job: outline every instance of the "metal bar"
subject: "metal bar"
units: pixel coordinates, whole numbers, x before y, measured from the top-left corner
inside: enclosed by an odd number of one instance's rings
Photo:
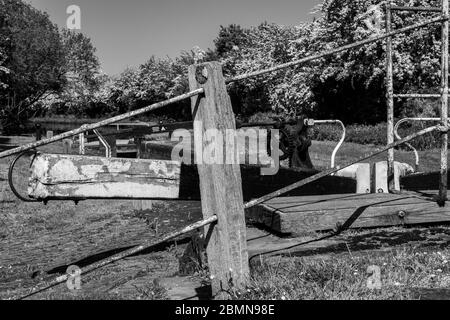
[[[313,120],[315,125],[318,124],[339,124],[342,128],[343,132],[342,133],[341,138],[337,145],[333,151],[331,158],[331,168],[335,168],[335,160],[337,153],[341,147],[345,140],[346,136],[346,130],[345,126],[342,121],[338,120]]]
[[[391,144],[395,141],[394,130],[394,99],[393,76],[393,66],[392,43],[392,37],[388,37],[386,40],[386,81],[387,119],[387,145]],[[393,148],[388,150],[388,156],[387,160],[388,168],[388,186],[389,190],[395,189],[394,182],[394,171],[395,153],[395,149]],[[386,32],[391,33],[392,21],[391,4],[389,2],[386,9]]]
[[[445,204],[447,200],[447,189],[448,183],[447,178],[448,169],[448,130],[449,126],[448,119],[449,75],[449,25],[449,21],[447,20],[442,22],[442,59],[441,72],[442,76],[441,83],[442,88],[441,111],[441,116],[442,124],[447,130],[447,132],[442,133],[441,142],[441,174],[439,188],[440,189],[439,193],[441,205]],[[442,16],[449,17],[449,0],[442,0]]]
[[[398,121],[394,128],[394,132],[396,139],[400,140],[402,139],[398,132],[399,127],[404,123],[410,121],[418,121],[422,122],[427,121],[433,121],[438,122],[442,119],[438,118],[405,118],[399,121]],[[417,173],[420,169],[420,159],[419,154],[416,148],[415,148],[409,143],[405,143],[406,147],[407,146],[414,152],[415,156],[415,170]]]
[[[395,11],[404,11],[423,12],[442,12],[442,9],[438,7],[428,7],[420,6],[416,7],[406,6],[392,6],[390,9],[390,10]]]
[[[350,166],[371,158],[374,156],[385,152],[391,148],[394,148],[425,134],[435,131],[442,131],[445,129],[440,125],[430,127],[420,131],[408,136],[403,139],[396,142],[359,159],[348,163],[346,165],[331,169],[326,170],[303,180],[257,199],[255,199],[245,204],[245,209],[247,209],[263,203],[287,193],[305,185],[313,182],[323,178],[337,172]]]
[[[85,135],[83,132],[79,134],[79,154],[81,155],[85,155]]]
[[[343,46],[326,52],[310,56],[297,60],[283,64],[278,65],[268,69],[252,72],[234,77],[226,80],[226,83],[229,83],[243,80],[248,78],[260,76],[265,74],[274,72],[308,62],[326,57],[345,51],[352,49],[358,48],[363,46],[369,44],[400,34],[413,30],[424,27],[428,25],[436,23],[440,23],[444,21],[448,21],[448,16],[440,16],[435,18],[387,33],[361,41]]]
[[[190,225],[178,231],[170,233],[162,239],[154,241],[147,241],[142,244],[100,261],[81,269],[80,275],[88,273],[107,265],[130,256],[138,253],[162,243],[167,242],[185,234],[186,234],[206,226],[217,222],[217,216],[212,216],[212,217]],[[30,293],[24,296],[12,299],[22,300],[53,287],[68,280],[68,275],[63,275],[53,280],[42,283],[31,289]]]
[[[111,158],[112,156],[111,146],[108,143],[105,139],[100,133],[97,129],[95,129],[93,130],[95,134],[98,138],[100,142],[105,148],[105,157],[107,158]]]
[[[63,140],[87,131],[92,130],[118,122],[127,119],[152,111],[156,110],[169,105],[185,100],[189,99],[194,96],[204,93],[204,90],[202,88],[158,103],[152,105],[133,111],[111,118],[95,123],[83,126],[77,129],[60,134],[49,139],[42,140],[37,142],[28,144],[23,146],[0,153],[0,159],[29,150]]]
[[[394,94],[393,97],[396,98],[417,99],[424,98],[424,99],[429,98],[441,98],[441,94]]]

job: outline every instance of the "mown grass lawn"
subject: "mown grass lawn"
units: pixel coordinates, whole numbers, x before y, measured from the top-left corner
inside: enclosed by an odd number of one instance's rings
[[[247,291],[234,296],[238,299],[315,300],[385,300],[389,299],[406,300],[427,298],[440,299],[450,299],[450,281],[450,251],[446,249],[427,251],[418,251],[406,247],[399,249],[394,247],[391,251],[375,254],[369,252],[317,258],[287,257],[279,257],[264,259],[253,265],[252,270],[253,279]],[[369,277],[376,276],[368,268],[372,266],[379,268],[380,272],[381,289],[371,289],[367,284]]]

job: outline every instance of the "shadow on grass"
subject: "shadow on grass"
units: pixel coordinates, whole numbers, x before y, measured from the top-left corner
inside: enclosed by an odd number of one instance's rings
[[[100,261],[121,253],[134,247],[133,245],[128,247],[120,248],[107,251],[93,255],[72,263],[65,265],[58,266],[46,272],[46,273],[50,275],[59,274],[65,274],[69,266],[74,265],[78,266],[79,268],[83,268],[87,266],[91,265]],[[157,245],[153,246],[134,255],[129,256],[128,258],[147,255],[151,253],[166,251],[170,248],[175,245],[183,245],[188,243],[191,239],[190,236],[182,239],[175,241],[161,243]]]

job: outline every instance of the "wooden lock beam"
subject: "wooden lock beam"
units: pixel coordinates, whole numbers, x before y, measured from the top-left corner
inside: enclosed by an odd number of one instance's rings
[[[90,157],[75,155],[45,154],[38,154],[32,162],[28,193],[30,197],[39,200],[75,200],[98,199],[179,199],[181,163],[172,161],[126,159],[95,157]]]

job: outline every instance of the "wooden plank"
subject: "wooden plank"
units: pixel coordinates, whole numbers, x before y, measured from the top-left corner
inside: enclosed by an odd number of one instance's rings
[[[366,194],[371,192],[371,165],[368,163],[363,163],[358,165],[356,172],[357,188],[356,193],[361,194]]]
[[[179,195],[180,177],[181,166],[179,162],[151,160],[121,159],[116,158],[108,159],[100,157],[86,157],[73,155],[39,154],[32,163],[29,190],[29,195],[36,199],[87,199],[106,198],[129,199],[177,199]]]
[[[289,168],[281,167],[278,173],[272,176],[261,176],[261,167],[250,165],[241,165],[241,172],[243,193],[245,201],[249,201],[282,188],[316,174],[319,171],[303,171]],[[311,195],[318,195],[356,193],[356,180],[348,177],[328,176],[311,184],[306,185],[286,194],[286,196]],[[180,196],[184,199],[200,199],[198,171],[196,165],[183,165],[182,170],[181,189]],[[155,159],[166,160],[171,159],[171,155],[176,142],[143,142],[139,148],[143,159]]]
[[[200,181],[200,189],[202,201],[202,210],[205,220],[215,214],[218,219],[217,225],[211,226],[207,232],[207,251],[209,268],[212,280],[212,295],[221,298],[230,298],[225,292],[231,289],[243,289],[249,278],[249,270],[243,193],[240,168],[238,164],[206,164],[198,163],[198,170]],[[225,130],[230,129],[236,130],[236,124],[230,99],[222,72],[222,67],[217,61],[189,67],[189,77],[190,89],[194,90],[204,88],[204,96],[192,97],[192,104],[193,119],[200,125],[194,127],[194,135],[202,137],[207,129],[217,129],[225,136]],[[201,147],[203,151],[208,145],[208,141],[203,140]]]
[[[344,228],[366,228],[421,224],[450,221],[450,209],[439,207],[437,203],[411,196],[406,196],[386,194],[351,195],[339,195],[324,197],[323,201],[318,201],[318,197],[289,198],[283,198],[287,201],[283,203],[280,199],[275,199],[255,208],[248,210],[247,217],[255,222],[263,224],[277,232],[285,234],[300,234],[313,231],[323,231]]]
[[[332,195],[321,198],[321,196],[293,197],[281,198],[275,199],[265,204],[277,210],[280,210],[284,212],[307,212],[323,210],[344,209],[350,209],[354,208],[356,203],[359,206],[368,206],[377,203],[383,203],[384,206],[395,206],[401,204],[414,204],[423,203],[424,200],[414,196],[396,195],[389,195],[387,198],[385,194],[359,194],[355,195]]]

